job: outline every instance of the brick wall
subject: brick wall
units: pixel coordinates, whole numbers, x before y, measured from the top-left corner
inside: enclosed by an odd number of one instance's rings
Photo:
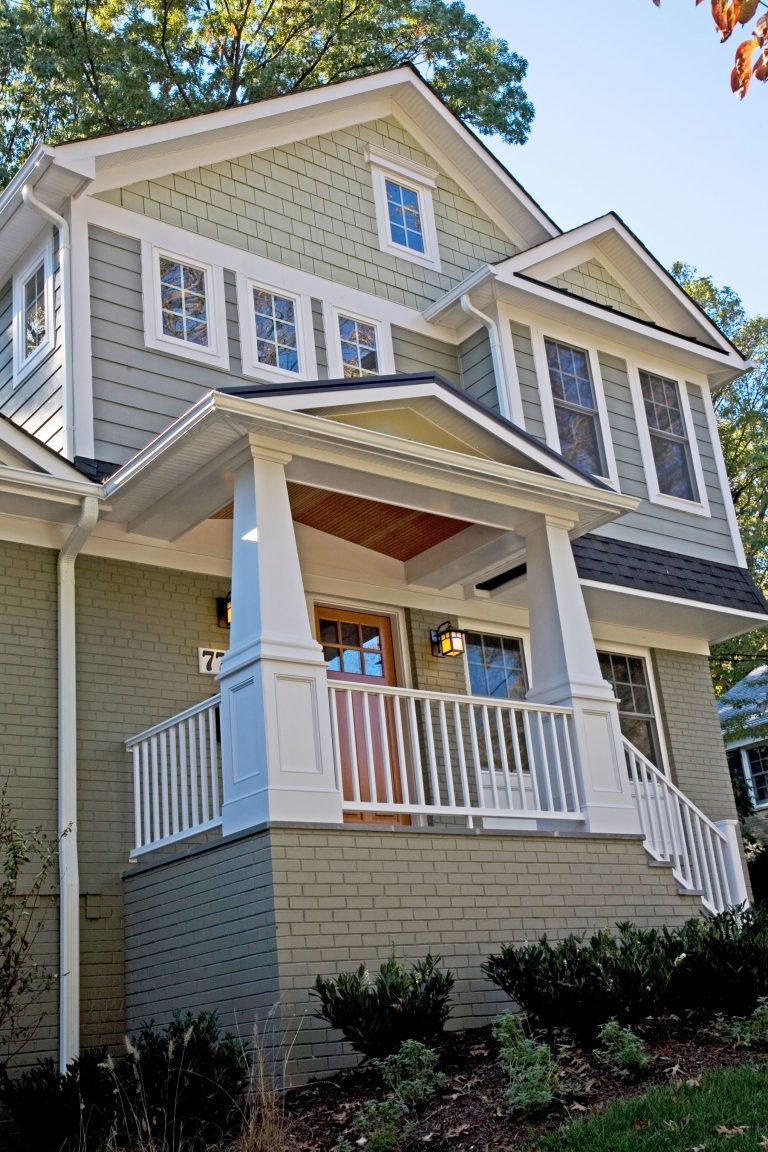
[[[735,818],[736,812],[708,663],[706,656],[659,649],[652,651],[654,676],[661,699],[662,722],[674,780],[683,792],[712,819]]]

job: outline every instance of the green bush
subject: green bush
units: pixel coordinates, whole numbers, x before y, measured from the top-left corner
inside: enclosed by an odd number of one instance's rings
[[[558,1070],[547,1045],[540,1045],[525,1036],[520,1021],[512,1015],[506,1014],[497,1019],[493,1027],[493,1035],[499,1045],[499,1057],[508,1079],[506,1094],[507,1106],[510,1113],[527,1115],[545,1110],[551,1103],[558,1086]]]
[[[648,1067],[649,1059],[642,1041],[629,1028],[623,1028],[615,1019],[607,1022],[598,1031],[599,1046],[594,1050],[595,1058],[620,1079],[634,1080]]]
[[[406,1040],[399,1050],[382,1061],[376,1060],[373,1065],[380,1073],[384,1083],[393,1095],[385,1101],[367,1101],[355,1122],[355,1128],[365,1140],[366,1152],[397,1152],[413,1130],[412,1112],[430,1101],[445,1081],[444,1075],[437,1070],[438,1057],[436,1052],[415,1040]],[[352,1145],[343,1139],[337,1146],[337,1152],[351,1152]]]
[[[722,1014],[717,1014],[710,1030],[711,1034],[716,1038],[737,1047],[747,1047],[768,1045],[768,1000],[762,997],[755,1009],[748,1017],[727,1018]]]
[[[374,976],[362,965],[356,972],[339,974],[335,979],[316,978],[312,993],[321,1003],[316,1015],[344,1033],[345,1038],[367,1059],[386,1057],[399,1050],[404,1041],[411,1040],[426,1042],[434,1040],[442,1031],[450,1012],[449,1001],[454,982],[453,973],[438,971],[439,958],[428,955],[425,959],[416,963],[407,972],[392,956]]]
[[[60,1074],[51,1059],[41,1060],[34,1067],[14,1078],[9,1077],[4,1067],[0,1075],[0,1100],[12,1117],[19,1131],[22,1147],[30,1152],[75,1152],[84,1142],[89,1147],[100,1147],[116,1124],[118,1103],[114,1078],[105,1063],[106,1050],[90,1049],[69,1064],[65,1074]]]
[[[735,1016],[746,1015],[753,1011],[761,997],[768,996],[768,906],[763,905],[748,909],[732,908],[714,916],[688,921],[679,931],[667,933],[669,944],[677,959],[669,991],[668,1004],[674,1010],[686,1008],[710,1015],[716,1012]]]
[[[546,1027],[569,1027],[582,1037],[591,1037],[602,1022],[614,1018],[633,1023],[656,1011],[665,998],[675,963],[664,935],[652,930],[642,930],[624,922],[618,926],[618,936],[606,931],[599,931],[588,940],[573,935],[553,946],[544,935],[537,943],[520,947],[504,946],[483,965],[483,971],[490,980],[505,991],[537,1024]]]

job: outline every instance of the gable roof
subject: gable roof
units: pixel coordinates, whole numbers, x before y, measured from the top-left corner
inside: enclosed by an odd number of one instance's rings
[[[725,693],[718,702],[717,706],[720,722],[726,736],[730,733],[734,737],[747,737],[747,730],[759,728],[768,722],[768,665],[760,665],[752,670],[740,681]]]

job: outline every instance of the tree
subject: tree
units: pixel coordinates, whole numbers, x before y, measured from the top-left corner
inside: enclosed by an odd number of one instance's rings
[[[764,14],[757,19],[747,40],[741,42],[737,47],[734,66],[731,73],[731,90],[743,99],[753,78],[768,83],[768,14]],[[756,17],[760,7],[768,8],[765,0],[711,0],[712,17],[723,42],[729,39],[737,25],[746,26]],[[652,0],[659,8],[662,0]],[[697,6],[703,0],[695,0]]]
[[[35,143],[109,132],[244,103],[407,64],[417,65],[452,110],[481,132],[496,133],[511,144],[526,141],[534,112],[522,86],[528,64],[458,0],[151,0],[140,4],[123,0],[0,0],[0,184],[8,177]]]
[[[768,316],[749,317],[738,294],[731,287],[717,288],[709,276],[700,275],[696,269],[678,261],[672,268],[672,273],[685,290],[754,364],[753,369],[723,388],[715,398],[715,408],[732,495],[749,568],[759,586],[768,590],[768,392]],[[713,647],[713,678],[718,694],[733,685],[758,663],[768,663],[768,635],[760,630]]]

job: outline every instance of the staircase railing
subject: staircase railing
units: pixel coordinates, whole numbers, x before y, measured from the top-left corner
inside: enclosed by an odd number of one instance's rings
[[[726,835],[677,788],[656,766],[625,738],[623,742],[628,766],[634,789],[646,851],[657,861],[671,864],[674,875],[683,890],[700,895],[704,906],[714,914],[737,902],[737,895],[731,892],[728,855],[730,848]]]

